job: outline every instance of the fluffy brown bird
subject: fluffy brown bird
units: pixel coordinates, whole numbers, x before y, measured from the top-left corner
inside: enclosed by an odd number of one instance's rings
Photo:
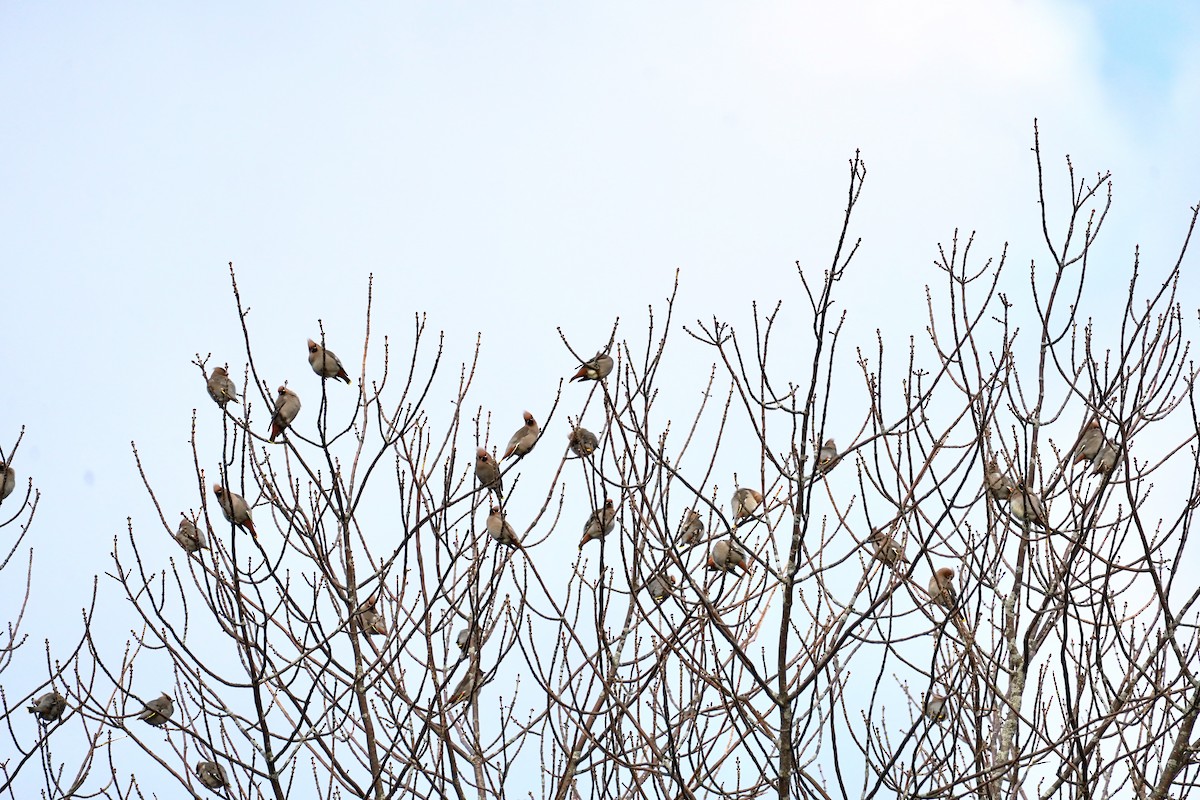
[[[1089,422],[1080,435],[1076,449],[1074,464],[1095,459],[1105,441],[1099,421],[1093,418]]]
[[[748,573],[744,552],[730,539],[722,539],[714,544],[710,552],[706,568],[712,570],[736,573],[739,566],[743,573]]]
[[[590,541],[594,539],[601,539],[614,529],[616,512],[612,499],[608,498],[605,502],[602,509],[594,510],[585,523],[583,536],[579,544],[579,550]]]
[[[376,596],[371,596],[366,602],[365,606],[358,616],[358,622],[360,627],[364,634],[368,636],[377,635],[387,635],[387,630],[386,623],[380,614],[378,614],[375,607],[377,600]]]
[[[672,593],[676,581],[674,576],[667,574],[652,576],[646,583],[646,590],[656,602],[661,602]]]
[[[459,649],[464,653],[466,652],[470,643],[471,635],[471,627],[466,627],[459,631],[456,638],[456,643]]]
[[[448,701],[450,705],[467,700],[474,692],[480,677],[480,672],[477,665],[472,664],[467,672],[457,684]]]
[[[505,513],[501,507],[492,505],[486,524],[486,528],[489,534],[500,544],[515,549],[520,549],[520,542],[512,526],[507,522]]]
[[[15,488],[15,471],[3,461],[0,461],[0,502],[12,494]]]
[[[947,567],[937,569],[928,584],[928,591],[931,602],[949,609],[953,608],[957,604],[958,593],[953,580],[955,573],[954,569]]]
[[[1012,516],[1020,521],[1028,521],[1045,529],[1049,530],[1048,521],[1044,507],[1040,499],[1028,490],[1022,482],[1018,482],[1017,490],[1013,492],[1009,499]]]
[[[872,547],[874,557],[888,566],[894,566],[907,561],[904,549],[893,537],[880,530],[876,530],[871,533],[867,541]]]
[[[1118,455],[1118,450],[1113,446],[1106,443],[1102,447],[1097,454],[1093,462],[1093,466],[1092,475],[1109,474],[1117,463]]]
[[[207,380],[207,390],[213,400],[223,409],[228,402],[239,403],[235,386],[224,367],[215,367]]]
[[[946,718],[945,707],[947,698],[943,695],[936,693],[931,693],[925,701],[923,710],[925,715],[936,722],[940,722]]]
[[[571,451],[577,456],[582,458],[590,455],[598,449],[599,444],[597,436],[587,429],[580,427],[574,427],[569,436],[569,446]]]
[[[277,397],[275,401],[275,409],[271,422],[270,441],[274,442],[285,429],[290,426],[300,411],[301,403],[297,394],[285,386],[279,386],[277,392]]]
[[[603,351],[598,351],[596,355],[590,360],[581,364],[579,370],[570,380],[589,380],[596,381],[607,377],[612,371],[614,364],[613,358]]]
[[[480,488],[494,489],[498,495],[502,495],[502,481],[500,469],[495,460],[487,450],[481,447],[477,451],[475,463],[475,472]]]
[[[226,772],[221,765],[212,761],[199,761],[195,767],[195,773],[200,782],[207,788],[214,791],[228,786]]]
[[[172,699],[165,691],[160,697],[146,703],[142,712],[138,715],[139,719],[152,726],[163,727],[174,712],[174,704]]]
[[[827,473],[837,466],[841,459],[837,447],[833,438],[826,440],[819,450],[817,456],[817,462],[814,469],[814,475],[823,475]]]
[[[182,519],[173,538],[188,553],[194,553],[209,546],[204,534],[186,514],[182,514]]]
[[[984,485],[989,495],[997,501],[1003,501],[1008,500],[1011,494],[1016,488],[1016,484],[1005,474],[999,469],[996,459],[991,459],[985,468]]]
[[[731,508],[735,523],[742,519],[753,516],[756,511],[761,505],[763,501],[763,495],[754,489],[746,488],[738,488],[733,494],[731,500]]]
[[[337,355],[310,339],[306,341],[309,354],[308,360],[314,372],[323,378],[331,378],[341,380],[350,385],[351,381]]]
[[[685,513],[680,528],[678,547],[686,548],[698,543],[704,532],[705,528],[701,515],[693,509],[688,509]]]
[[[523,413],[524,423],[513,435],[510,439],[501,460],[505,459],[511,456],[523,457],[533,449],[538,439],[540,431],[538,424],[530,412],[526,411]]]
[[[53,722],[61,718],[67,707],[65,698],[55,689],[36,698],[27,709],[29,713],[37,714],[38,719],[47,722]]]
[[[213,492],[225,518],[230,522],[250,532],[256,540],[257,535],[248,505],[241,496],[226,490],[218,483],[214,483]]]

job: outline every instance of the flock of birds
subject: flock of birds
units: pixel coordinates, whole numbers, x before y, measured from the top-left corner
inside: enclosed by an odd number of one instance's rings
[[[500,462],[511,457],[521,458],[532,452],[542,433],[533,415],[526,410],[522,426],[513,434],[499,460],[482,447],[476,449],[475,474],[479,489],[495,493],[499,502],[491,505],[485,528],[498,544],[519,550],[522,544],[503,511],[503,489]],[[1043,502],[1019,480],[1013,481],[992,458],[985,469],[984,486],[988,495],[999,503],[1007,503],[1011,517],[1052,532]],[[1075,448],[1074,463],[1090,462],[1093,475],[1110,474],[1120,457],[1118,447],[1106,440],[1099,421],[1093,418],[1081,433]],[[745,553],[731,535],[712,544],[705,568],[716,571],[747,574],[750,570]],[[257,538],[251,512],[244,498],[214,482],[212,490],[226,520]],[[301,408],[300,397],[285,385],[278,388],[268,438],[273,443],[294,422]],[[309,339],[309,365],[321,379],[351,381],[339,358],[331,351]],[[951,611],[959,603],[953,567],[936,569],[928,584],[929,601]],[[614,529],[616,512],[612,498],[607,498],[602,507],[593,511],[584,524],[580,550],[590,541],[602,539]],[[755,516],[765,501],[761,492],[741,486],[730,497],[734,527]],[[902,545],[880,529],[868,537],[874,557],[890,567],[908,562]],[[230,402],[239,403],[235,385],[223,367],[215,367],[206,382],[209,395],[222,409]],[[66,699],[55,690],[36,698],[27,710],[45,723],[59,720],[67,708]],[[581,365],[570,381],[601,381],[611,373],[615,360],[603,350]],[[137,718],[155,727],[164,726],[175,711],[171,695],[165,693],[147,703]],[[209,546],[205,535],[185,513],[174,538],[189,555]],[[680,529],[678,547],[685,548],[699,544],[704,534],[704,521],[695,509],[686,510]],[[568,447],[578,457],[587,458],[600,447],[596,434],[576,425],[569,434]],[[224,769],[214,761],[199,761],[194,771],[204,786],[215,790],[228,786]],[[371,597],[357,616],[359,625],[366,635],[387,634],[387,628]],[[843,458],[832,438],[820,447],[813,475],[818,477],[831,471]],[[474,692],[481,673],[474,664],[450,694],[450,705],[464,700]],[[665,573],[650,577],[645,586],[656,601],[661,601],[672,592],[674,577]],[[945,717],[946,696],[932,692],[925,701],[924,714],[937,721]],[[0,460],[0,503],[13,492],[16,473]],[[472,639],[470,627],[459,632],[456,643],[465,653]]]

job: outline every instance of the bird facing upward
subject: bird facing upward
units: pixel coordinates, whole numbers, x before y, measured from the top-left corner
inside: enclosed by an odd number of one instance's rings
[[[538,424],[530,412],[526,411],[523,414],[524,424],[513,435],[510,439],[501,460],[505,459],[511,456],[523,457],[533,449],[538,439],[540,430]]]

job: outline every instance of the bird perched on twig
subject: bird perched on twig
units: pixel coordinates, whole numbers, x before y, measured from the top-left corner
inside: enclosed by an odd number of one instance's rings
[[[533,449],[538,439],[540,430],[538,424],[530,412],[526,411],[523,413],[524,423],[513,435],[510,439],[503,455],[501,461],[513,455],[523,457]]]
[[[377,596],[371,595],[365,603],[358,615],[358,623],[364,634],[368,636],[377,635],[387,635],[387,629],[385,621],[376,609]]]
[[[731,508],[735,525],[742,519],[752,517],[762,504],[763,496],[760,492],[749,488],[737,488],[733,494],[731,500]]]
[[[837,447],[833,438],[828,438],[820,448],[817,455],[817,461],[814,468],[814,476],[825,475],[840,463],[841,457],[838,452]]]
[[[460,650],[464,653],[466,652],[470,643],[472,630],[470,626],[467,626],[459,631],[456,638],[456,644]]]
[[[928,584],[929,598],[931,602],[952,610],[958,601],[958,592],[953,580],[955,573],[954,569],[947,567],[943,567],[936,570]]]
[[[874,557],[888,566],[893,567],[900,563],[907,561],[904,549],[893,537],[880,530],[876,530],[871,533],[867,541],[872,546]]]
[[[500,470],[495,460],[487,450],[481,447],[477,451],[475,463],[475,472],[480,488],[493,490],[502,497],[502,479]]]
[[[614,359],[603,351],[599,351],[592,359],[581,364],[579,370],[570,380],[589,380],[596,381],[601,380],[610,374],[614,365]]]
[[[582,427],[574,427],[569,435],[569,446],[571,451],[577,456],[582,458],[590,455],[598,449],[599,445],[598,439],[596,435],[590,431]]]
[[[1117,462],[1119,454],[1117,448],[1110,444],[1105,443],[1094,458],[1092,475],[1109,474],[1113,469]]]
[[[224,768],[219,764],[213,761],[199,761],[195,767],[195,773],[200,782],[207,788],[215,791],[228,786],[227,779]]]
[[[997,462],[993,457],[985,468],[984,485],[989,495],[997,501],[1003,501],[1008,500],[1011,494],[1016,488],[1016,484],[998,468]]]
[[[290,426],[299,413],[301,406],[300,399],[296,393],[285,386],[279,386],[277,392],[277,397],[275,401],[275,410],[271,420],[271,427],[269,440],[273,442]]]
[[[946,697],[937,693],[931,693],[927,698],[924,704],[924,714],[935,722],[940,722],[946,718],[945,708],[946,704]]]
[[[223,409],[228,402],[239,403],[235,386],[224,367],[215,367],[207,380],[207,390],[213,400]]]
[[[351,384],[352,382],[338,357],[331,351],[309,339],[307,345],[309,354],[308,360],[314,372],[321,377],[342,380],[347,384]]]
[[[685,512],[680,528],[678,547],[682,549],[698,543],[704,532],[705,527],[701,515],[693,509],[689,509]]]
[[[255,539],[258,538],[248,505],[240,495],[227,491],[220,483],[213,483],[213,493],[218,498],[218,503],[226,520],[241,528],[250,532]]]
[[[1024,483],[1019,481],[1016,489],[1009,498],[1011,512],[1013,517],[1020,521],[1028,521],[1045,529],[1050,530],[1045,509],[1040,499],[1028,490]]]
[[[512,526],[507,522],[505,513],[501,507],[492,505],[486,524],[487,532],[500,544],[515,549],[520,549],[521,545]]]
[[[1105,443],[1104,436],[1098,419],[1092,418],[1081,433],[1079,437],[1075,452],[1075,458],[1073,463],[1077,464],[1086,461],[1092,461]]]
[[[672,593],[676,581],[673,575],[665,574],[652,576],[645,584],[647,591],[656,602],[661,602]]]
[[[590,541],[594,539],[601,539],[614,529],[616,512],[612,499],[608,498],[601,509],[594,510],[585,523],[583,535],[579,545],[579,550]]]
[[[0,502],[12,494],[15,488],[15,470],[4,461],[0,461]]]
[[[710,552],[706,569],[727,572],[736,572],[739,567],[743,573],[749,573],[744,553],[730,538],[721,540],[715,543]]]
[[[151,726],[163,727],[174,712],[174,704],[170,695],[164,692],[161,696],[146,703],[142,712],[137,717]]]
[[[36,714],[37,718],[46,722],[53,722],[61,718],[66,709],[66,700],[57,690],[53,690],[36,698],[27,709],[29,713]]]
[[[474,692],[480,677],[480,671],[478,665],[472,663],[466,674],[461,678],[447,701],[451,705],[467,700]]]
[[[190,554],[209,547],[207,540],[204,534],[187,515],[181,513],[182,519],[173,537],[186,552]]]

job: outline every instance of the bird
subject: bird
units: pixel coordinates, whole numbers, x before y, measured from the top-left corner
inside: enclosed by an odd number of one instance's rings
[[[468,699],[475,690],[479,675],[478,665],[472,664],[468,671],[458,683],[449,698],[448,702],[452,705]]]
[[[616,512],[612,498],[607,498],[602,509],[594,510],[585,523],[583,536],[579,544],[579,550],[590,541],[594,539],[601,539],[614,529]]]
[[[700,514],[693,509],[688,509],[685,513],[681,524],[678,545],[682,549],[693,545],[697,543],[704,532],[705,526]]]
[[[714,544],[710,552],[706,569],[728,572],[736,572],[739,566],[744,574],[749,571],[746,565],[744,552],[730,539],[722,539]]]
[[[230,522],[250,532],[256,540],[257,535],[249,508],[243,498],[235,493],[227,492],[221,484],[214,482],[213,493],[217,498],[224,517]]]
[[[951,610],[957,604],[958,593],[953,580],[955,573],[954,569],[947,567],[941,567],[935,571],[928,584],[928,590],[930,601]]]
[[[502,495],[502,479],[500,470],[494,459],[485,448],[479,447],[477,451],[475,466],[475,473],[481,488],[494,489],[498,495]]]
[[[888,566],[894,566],[907,560],[904,549],[893,537],[880,530],[876,530],[871,533],[867,541],[872,545],[874,557]]]
[[[500,544],[515,549],[520,549],[520,543],[512,526],[507,522],[505,513],[501,507],[492,505],[486,524],[487,532]]]
[[[1100,424],[1097,419],[1093,418],[1089,422],[1080,435],[1075,452],[1074,464],[1086,461],[1092,461],[1105,443],[1105,439]]]
[[[656,602],[661,602],[668,596],[672,594],[673,588],[676,582],[674,576],[667,574],[652,576],[645,584],[647,591]]]
[[[330,378],[342,380],[348,385],[352,382],[345,370],[340,360],[334,353],[309,339],[307,343],[309,355],[308,360],[314,372],[322,378]]]
[[[470,643],[471,635],[471,627],[467,626],[459,631],[456,638],[456,643],[460,650],[464,653],[466,652]]]
[[[599,443],[595,434],[588,430],[582,427],[574,427],[569,435],[569,448],[575,455],[582,458],[590,455],[598,449]]]
[[[985,468],[984,485],[989,495],[998,501],[1008,500],[1012,492],[1015,491],[1016,485],[1012,480],[999,469],[997,462],[993,457]]]
[[[1040,499],[1035,495],[1029,492],[1023,482],[1018,482],[1017,488],[1012,494],[1009,499],[1011,513],[1013,517],[1020,521],[1028,521],[1045,529],[1049,530],[1045,509]]]
[[[936,722],[939,722],[946,718],[945,709],[946,697],[937,693],[931,693],[925,701],[923,710],[925,715]]]
[[[220,764],[212,761],[198,761],[195,767],[195,773],[200,782],[207,788],[214,790],[224,788],[228,785],[225,770]]]
[[[48,722],[56,721],[61,718],[67,707],[65,698],[55,689],[34,699],[32,703],[27,709],[29,713],[36,714],[40,720]]]
[[[11,494],[15,488],[15,470],[4,461],[0,461],[0,503]]]
[[[841,459],[836,445],[834,439],[831,438],[826,440],[819,449],[817,457],[817,462],[814,469],[814,475],[823,475],[827,473],[837,466]]]
[[[229,401],[239,403],[235,386],[224,367],[215,367],[207,380],[207,390],[211,398],[223,409]]]
[[[584,380],[598,381],[608,376],[612,371],[614,364],[613,358],[601,350],[592,359],[581,364],[577,373],[569,381]]]
[[[1118,456],[1118,450],[1111,444],[1105,443],[1096,455],[1093,461],[1093,467],[1092,474],[1094,475],[1110,473],[1116,464]]]
[[[186,514],[181,514],[182,518],[173,538],[187,553],[194,553],[209,546],[204,534]]]
[[[161,696],[146,703],[142,712],[138,715],[139,719],[152,726],[163,727],[175,711],[172,698],[164,692]]]
[[[275,411],[272,417],[271,424],[270,441],[274,442],[279,435],[292,423],[300,411],[301,405],[300,399],[296,393],[285,386],[279,386],[275,405]]]
[[[524,423],[513,435],[510,439],[501,460],[505,459],[513,455],[523,457],[533,449],[539,437],[540,428],[530,412],[526,411],[523,413]]]
[[[375,609],[377,598],[373,595],[366,602],[364,607],[358,616],[358,622],[360,627],[364,634],[368,636],[375,635],[387,635],[387,627],[381,615],[379,615]]]
[[[763,495],[754,489],[746,488],[737,488],[733,494],[731,500],[731,507],[735,523],[744,518],[751,517],[763,502]]]

